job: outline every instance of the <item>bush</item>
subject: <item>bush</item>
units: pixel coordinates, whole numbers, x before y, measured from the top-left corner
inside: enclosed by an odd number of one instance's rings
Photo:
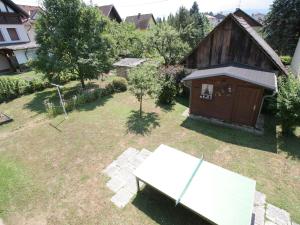
[[[292,60],[292,57],[290,56],[280,56],[280,58],[283,64],[286,65],[290,65]]]
[[[123,92],[127,91],[127,88],[128,84],[126,79],[122,77],[116,77],[112,80],[112,84],[111,82],[113,88],[115,92]]]
[[[16,78],[12,77],[13,78],[7,77],[2,77],[4,78],[0,78],[0,103],[11,100],[25,94],[29,94],[38,91],[40,91],[48,87],[49,87],[49,83],[47,81],[40,79],[34,79],[30,81],[25,80],[20,78]]]
[[[282,133],[287,136],[292,135],[296,127],[296,126],[300,124],[300,80],[291,74],[287,77],[279,78],[279,87],[276,105],[277,112],[276,114],[277,118],[281,125],[282,129]]]
[[[157,93],[157,103],[162,104],[173,104],[177,94],[180,92],[181,86],[181,80],[183,72],[183,68],[179,66],[170,66],[168,67],[164,67],[160,69],[158,80],[159,84],[159,87]]]

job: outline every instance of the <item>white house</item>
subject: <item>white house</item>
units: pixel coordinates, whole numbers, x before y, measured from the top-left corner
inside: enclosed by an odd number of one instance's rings
[[[294,54],[291,65],[291,70],[295,75],[300,76],[300,37]]]
[[[28,31],[24,24],[29,21],[29,16],[27,12],[10,0],[0,0],[0,72],[9,71],[14,71],[21,70],[29,60],[35,57],[35,53],[37,46],[35,40],[31,40]]]

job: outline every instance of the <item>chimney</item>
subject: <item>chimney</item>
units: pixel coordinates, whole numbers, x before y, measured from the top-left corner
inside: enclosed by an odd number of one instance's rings
[[[138,13],[138,19],[140,19],[141,13]]]

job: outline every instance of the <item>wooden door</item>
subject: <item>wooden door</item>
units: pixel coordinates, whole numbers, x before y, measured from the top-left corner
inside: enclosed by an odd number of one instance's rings
[[[256,119],[258,111],[260,107],[261,97],[262,91],[259,89],[250,87],[242,86],[238,86],[236,90],[236,94],[235,97],[233,110],[232,115],[232,121],[236,123],[245,125],[254,126],[256,122]]]

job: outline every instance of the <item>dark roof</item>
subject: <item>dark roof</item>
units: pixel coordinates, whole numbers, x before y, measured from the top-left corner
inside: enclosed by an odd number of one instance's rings
[[[153,20],[156,25],[156,22],[153,16],[153,14],[137,14],[139,15],[130,16],[126,17],[125,21],[129,23],[133,23],[136,27],[138,29],[139,29],[143,30],[148,29],[149,23],[151,20],[152,18]]]
[[[18,13],[23,17],[27,18],[29,17],[28,13],[12,1],[10,0],[2,0],[3,3],[7,5]]]
[[[250,26],[254,26],[255,28],[255,26],[262,27],[262,24],[246,13],[242,10],[238,8],[233,14],[236,16],[243,18]]]
[[[21,8],[25,11],[26,11],[30,18],[30,19],[34,19],[34,17],[38,12],[42,10],[39,6],[23,5],[17,5]]]
[[[224,67],[221,67],[208,69],[198,70],[193,72],[188,76],[183,79],[183,81],[185,81],[205,78],[218,76],[222,76],[222,75],[234,78],[248,82],[276,91],[277,89],[277,81],[275,73],[258,70],[251,69],[233,66],[228,66]]]
[[[124,58],[119,61],[113,64],[114,66],[127,67],[135,67],[140,64],[146,61],[146,59],[136,58]]]
[[[98,8],[102,13],[103,15],[108,17],[112,19],[116,19],[119,23],[120,21],[121,23],[122,19],[119,14],[115,7],[113,6],[115,5],[102,5],[104,6],[99,6]],[[114,16],[112,14],[113,12]]]
[[[263,38],[242,18],[231,14],[229,15],[239,24],[241,28],[245,30],[261,48],[268,57],[276,66],[279,70],[285,74],[288,74],[286,69],[281,60],[277,54]]]
[[[229,19],[233,19],[247,34],[251,36],[251,37],[254,41],[279,70],[281,72],[287,75],[288,73],[285,67],[282,63],[281,60],[277,54],[261,36],[246,22],[243,18],[236,16],[231,13],[230,13],[227,17],[214,28],[204,39],[207,38],[211,35],[224,23]],[[202,41],[182,60],[181,59],[181,63],[193,53],[198,47],[198,46]]]

